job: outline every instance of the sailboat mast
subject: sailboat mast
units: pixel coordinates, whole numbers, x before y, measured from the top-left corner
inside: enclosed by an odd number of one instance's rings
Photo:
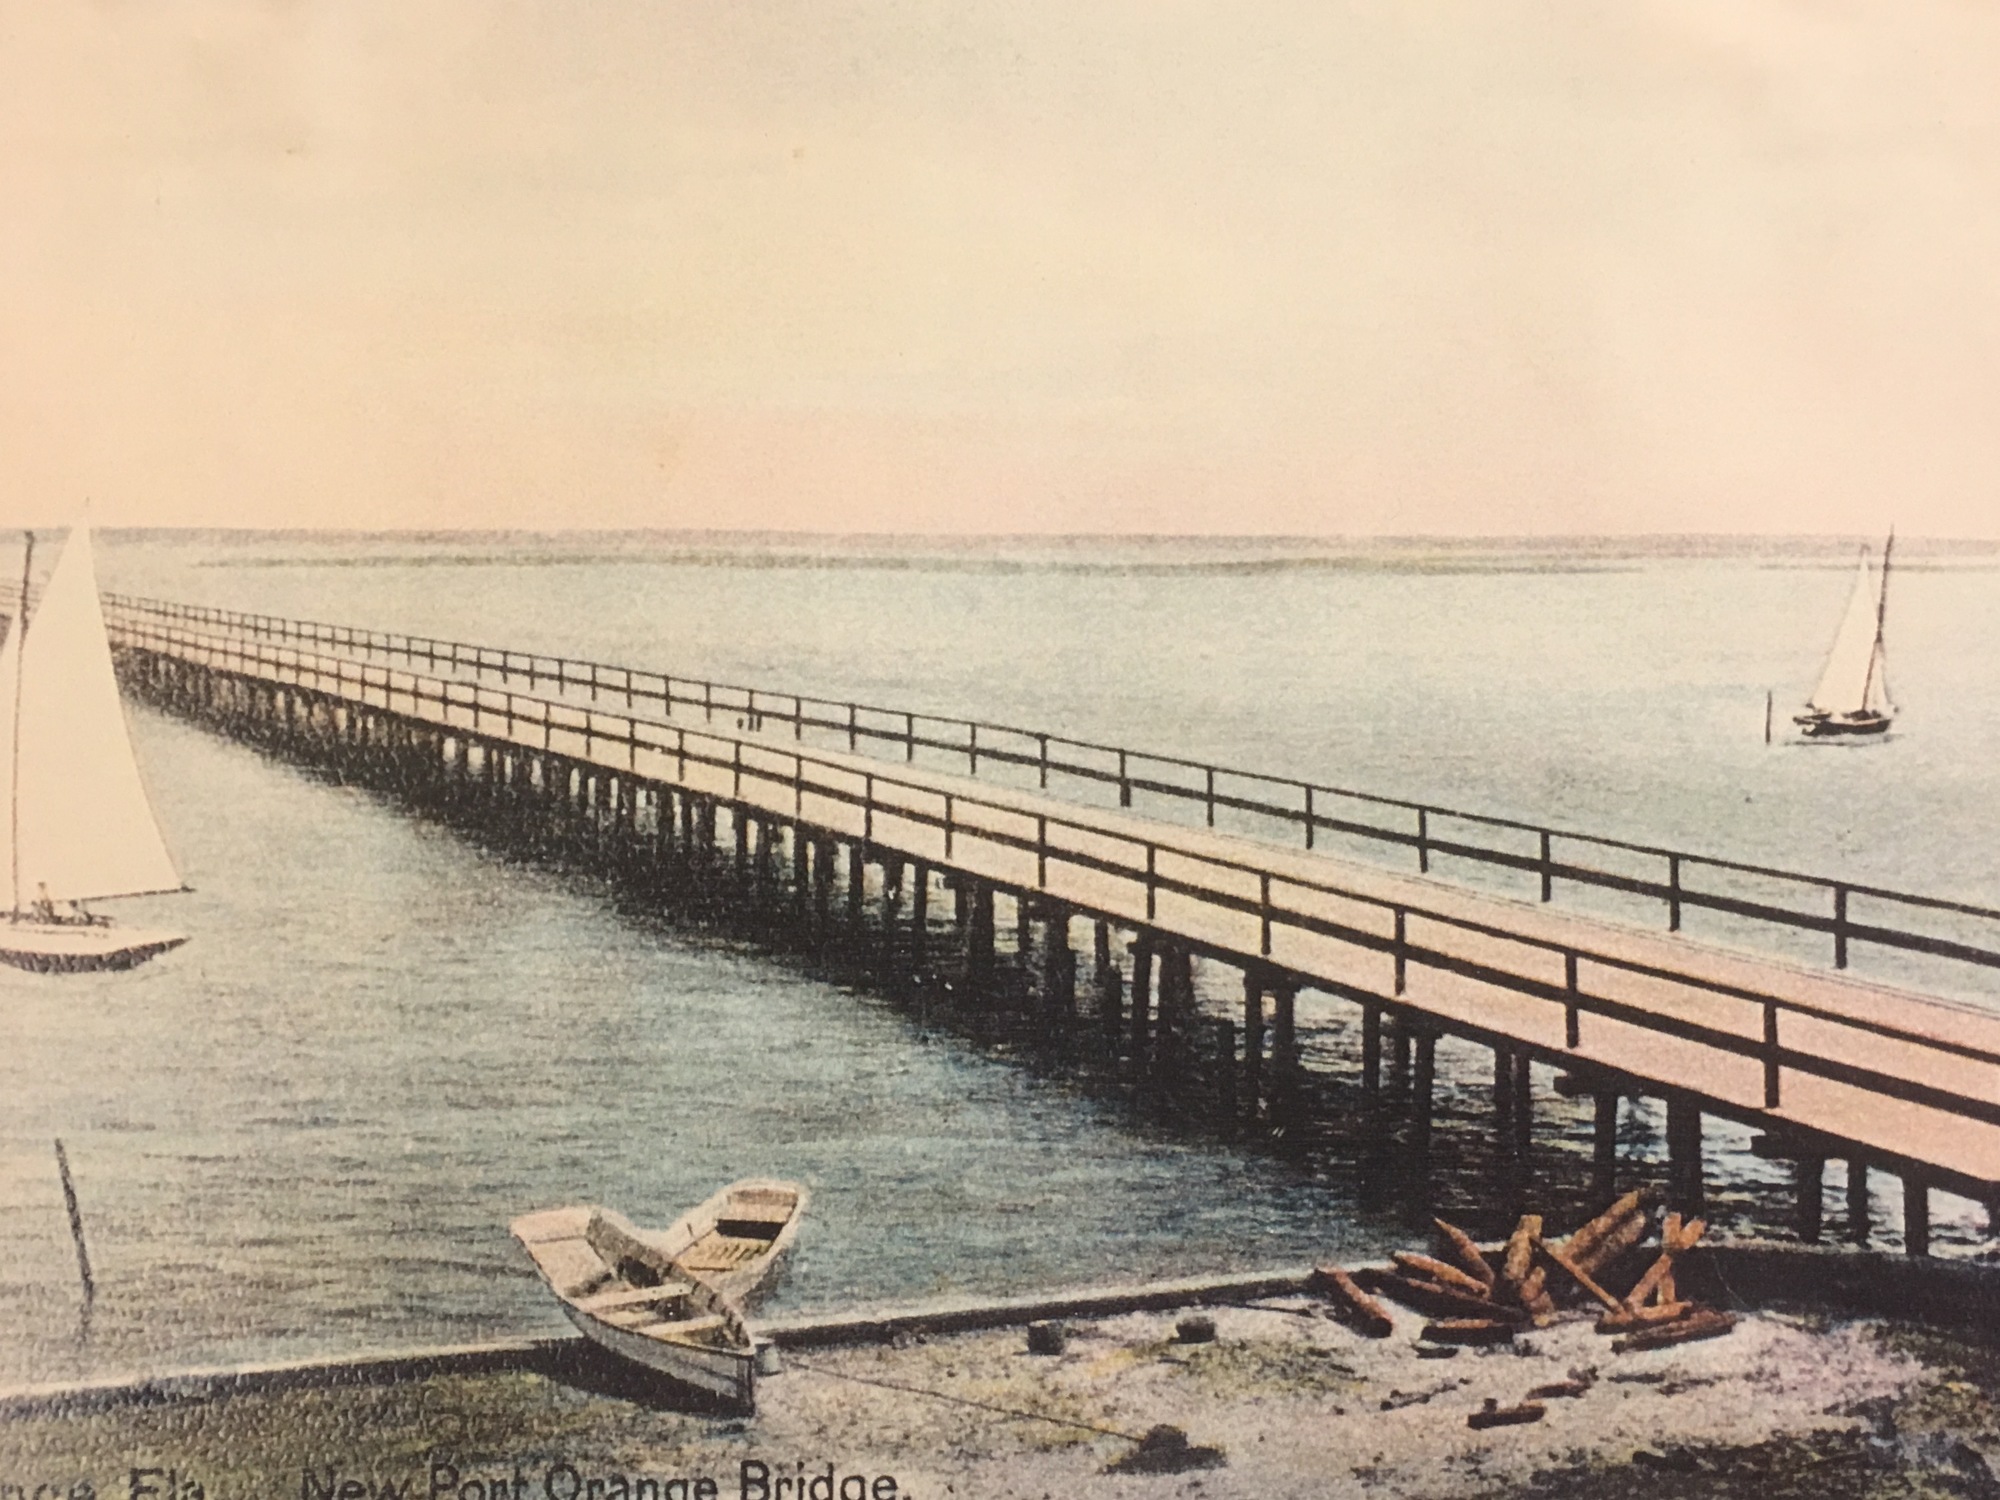
[[[20,891],[20,820],[19,805],[21,742],[21,699],[24,674],[20,669],[25,642],[34,539],[32,531],[25,533],[24,559],[20,601],[14,628],[15,636],[14,649],[16,665],[13,713],[9,802],[11,879],[14,918],[18,920],[21,912]]]
[[[1876,615],[1876,630],[1864,684],[1862,707],[1866,707],[1874,682],[1877,666],[1883,655],[1886,613],[1886,598],[1894,536],[1893,528],[1885,543],[1882,571],[1879,588]]]

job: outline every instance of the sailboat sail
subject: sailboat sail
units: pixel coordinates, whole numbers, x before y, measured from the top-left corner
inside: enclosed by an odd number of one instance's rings
[[[1820,680],[1808,702],[1812,709],[1830,714],[1882,709],[1886,701],[1878,627],[1880,600],[1870,556],[1864,548],[1850,601]]]
[[[101,612],[89,531],[80,525],[73,529],[37,609],[30,615],[24,635],[16,622],[0,656],[1,754],[15,744],[15,684],[7,679],[18,673],[18,762],[10,816],[0,827],[0,839],[19,840],[0,863],[0,905],[22,911],[43,895],[55,901],[72,901],[173,890],[182,886],[139,776]]]

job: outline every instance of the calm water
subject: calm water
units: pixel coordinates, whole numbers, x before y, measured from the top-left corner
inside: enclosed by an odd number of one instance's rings
[[[561,1328],[503,1228],[521,1208],[589,1197],[662,1221],[733,1175],[762,1171],[808,1179],[818,1194],[781,1306],[1183,1272],[1400,1243],[1398,1226],[1357,1209],[1345,1180],[1150,1129],[1123,1111],[760,954],[632,910],[591,882],[509,863],[381,803],[156,716],[134,725],[164,823],[196,894],[129,910],[192,930],[189,946],[131,975],[46,980],[0,971],[0,1379],[17,1380]],[[1905,713],[1891,742],[1854,749],[1762,745],[1764,690],[1786,705],[1810,686],[1851,581],[1845,548],[1686,556],[1585,549],[1531,558],[1456,547],[1352,558],[1271,544],[906,547],[572,538],[112,538],[103,548],[107,586],[179,599],[448,636],[1000,719],[2000,904],[2000,558],[1971,551],[1913,559],[1892,600],[1892,685]],[[49,1138],[68,1142],[102,1290],[84,1325]],[[1772,1170],[1735,1161],[1752,1191]],[[1945,1215],[1967,1242],[1984,1226]]]

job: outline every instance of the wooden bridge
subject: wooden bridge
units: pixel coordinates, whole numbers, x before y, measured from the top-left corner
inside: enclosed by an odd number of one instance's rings
[[[503,814],[578,820],[631,855],[690,863],[825,928],[873,903],[919,955],[934,941],[929,904],[941,878],[957,897],[952,941],[970,975],[993,964],[996,892],[1012,899],[1024,940],[1034,925],[1043,1004],[1075,1021],[1074,924],[1095,922],[1096,1022],[1103,1035],[1168,1067],[1200,1045],[1227,1054],[1216,1084],[1225,1108],[1282,1121],[1300,1097],[1296,995],[1313,989],[1360,1008],[1360,1091],[1374,1101],[1390,1076],[1406,1081],[1410,1147],[1428,1153],[1436,1040],[1448,1034],[1491,1047],[1501,1133],[1525,1149],[1531,1061],[1555,1066],[1568,1090],[1596,1097],[1596,1165],[1609,1184],[1620,1097],[1665,1099],[1670,1196],[1690,1208],[1701,1199],[1704,1113],[1757,1127],[1761,1152],[1798,1162],[1800,1232],[1818,1238],[1825,1161],[1847,1161],[1851,1203],[1874,1165],[1903,1178],[1906,1249],[1927,1252],[1931,1188],[2000,1203],[2000,1014],[1842,972],[1863,946],[1978,982],[2000,967],[1998,911],[1011,729],[454,643],[110,596],[106,608],[129,687],[168,706],[295,754],[385,766],[406,789]],[[1826,944],[1832,968],[1697,943],[1679,929],[1690,914]],[[1235,1019],[1200,1015],[1189,978],[1193,954],[1238,965],[1245,979],[1239,1054]],[[1558,884],[1663,906],[1665,932],[1552,904]],[[1434,860],[1525,875],[1540,900],[1515,899],[1431,876]],[[1327,853],[1330,839],[1413,851],[1414,875]],[[1824,910],[1772,898],[1773,885],[1825,898]]]

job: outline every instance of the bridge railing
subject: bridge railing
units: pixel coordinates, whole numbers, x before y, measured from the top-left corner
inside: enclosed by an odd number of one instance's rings
[[[752,808],[829,826],[829,809],[846,809],[834,832],[897,848],[908,858],[940,858],[916,846],[915,830],[964,868],[968,844],[1022,854],[1012,885],[1113,918],[1154,920],[1163,895],[1252,919],[1237,957],[1270,961],[1280,933],[1323,938],[1388,957],[1384,994],[1354,993],[1404,1005],[1412,966],[1460,975],[1563,1008],[1564,1052],[1584,1054],[1584,1016],[1600,1017],[1762,1064],[1762,1109],[1781,1109],[1787,1069],[1969,1119],[2000,1126],[2000,1100],[1988,1075],[1978,1087],[1952,1087],[1953,1062],[2000,1068],[2000,1049],[1942,1036],[1932,1016],[1906,1026],[1826,1004],[1714,979],[1591,944],[1526,934],[1420,901],[1395,900],[1328,878],[1306,878],[1201,846],[1144,836],[1115,814],[1027,812],[1016,802],[942,789],[931,781],[826,753],[361,661],[348,655],[251,640],[242,634],[119,620],[112,627],[119,647],[267,683],[284,685],[605,769],[690,786],[692,767],[711,773],[703,791]],[[1804,1019],[1823,1040],[1825,1026],[1888,1041],[1937,1061],[1899,1074],[1858,1062],[1853,1044],[1807,1052],[1782,1040],[1783,1017]],[[1411,931],[1419,923],[1559,960],[1559,984],[1417,939]],[[1670,986],[1652,1005],[1593,991],[1586,978],[1599,969]],[[1714,1001],[1735,1002],[1734,1026],[1703,1018]],[[1108,903],[1101,877],[1113,880],[1117,901]],[[1100,876],[1093,888],[1076,877]]]
[[[1001,766],[1028,773],[1042,790],[1097,789],[1129,809],[1144,795],[1147,811],[1166,810],[1215,827],[1219,812],[1237,813],[1290,829],[1311,850],[1328,834],[1408,854],[1421,874],[1443,859],[1524,875],[1542,902],[1551,902],[1563,885],[1622,894],[1658,905],[1670,932],[1693,910],[1747,922],[1751,932],[1813,934],[1825,943],[1819,955],[1844,970],[1857,943],[1942,960],[1983,974],[2000,968],[2000,909],[1508,818],[1006,725],[441,639],[111,594],[105,602],[121,617],[212,629],[347,654],[393,660],[500,683],[656,708],[670,720],[684,712],[754,730],[777,726],[802,744],[809,733],[854,752],[914,762],[919,752],[948,755],[973,777]]]

